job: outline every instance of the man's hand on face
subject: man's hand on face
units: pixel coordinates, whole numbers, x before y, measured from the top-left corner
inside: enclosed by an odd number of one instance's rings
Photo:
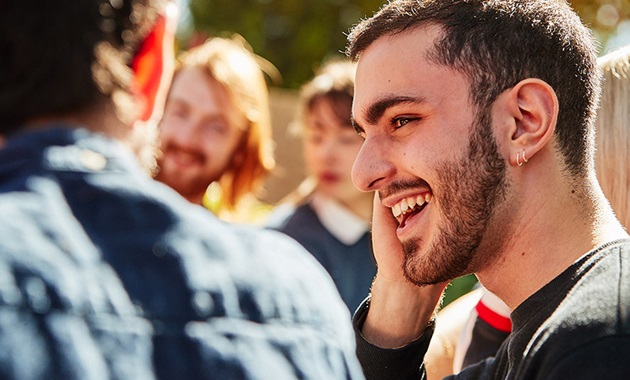
[[[396,231],[398,227],[398,223],[392,214],[391,209],[382,205],[378,192],[375,191],[373,209],[373,222],[372,226],[373,248],[376,260],[378,264],[378,272],[377,277],[382,281],[395,283],[400,282],[406,285],[410,284],[406,278],[403,271],[404,255],[401,243],[397,236]]]
[[[404,274],[404,255],[401,244],[396,233],[398,223],[393,216],[390,209],[382,205],[376,192],[374,200],[374,210],[372,232],[374,253],[377,264],[377,273],[371,289],[371,298],[369,311],[362,329],[362,335],[368,342],[383,348],[393,348],[400,347],[420,337],[425,330],[435,311],[447,282],[434,285],[420,287],[408,281]]]

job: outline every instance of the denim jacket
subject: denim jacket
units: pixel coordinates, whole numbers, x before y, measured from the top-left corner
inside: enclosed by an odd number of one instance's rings
[[[224,223],[199,206],[190,204],[169,188],[154,181],[141,170],[131,152],[119,142],[77,127],[53,126],[43,130],[25,132],[11,137],[0,151],[0,379],[363,379],[356,356],[350,316],[328,275],[300,245],[276,232]]]

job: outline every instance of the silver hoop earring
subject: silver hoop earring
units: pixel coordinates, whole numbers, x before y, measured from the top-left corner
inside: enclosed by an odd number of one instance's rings
[[[528,159],[526,157],[525,150],[523,150],[523,160],[526,164],[528,161]]]
[[[520,161],[520,154],[521,153],[517,152],[516,159],[517,166],[522,166],[523,162]]]

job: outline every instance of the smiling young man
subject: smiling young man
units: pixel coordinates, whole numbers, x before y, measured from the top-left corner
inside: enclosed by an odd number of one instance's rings
[[[370,296],[355,315],[359,356],[368,378],[418,378],[423,371],[423,357],[433,332],[432,318],[446,282],[467,273],[475,273],[486,288],[498,295],[512,310],[513,333],[495,357],[463,371],[457,379],[565,379],[620,378],[630,372],[626,358],[630,351],[629,282],[624,274],[630,262],[630,240],[613,213],[596,180],[593,163],[594,119],[600,88],[600,75],[596,67],[596,47],[588,30],[564,1],[403,0],[390,2],[372,17],[358,24],[349,35],[348,55],[358,61],[353,114],[355,128],[365,139],[352,171],[355,185],[363,191],[376,191],[373,222],[374,250],[379,265]]]

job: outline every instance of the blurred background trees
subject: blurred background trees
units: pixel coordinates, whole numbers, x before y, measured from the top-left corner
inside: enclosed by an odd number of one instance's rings
[[[181,0],[185,10],[179,35],[179,47],[184,49],[202,41],[208,36],[234,32],[240,34],[251,44],[254,51],[275,65],[283,76],[283,82],[277,85],[287,88],[296,88],[311,76],[315,67],[323,60],[332,56],[341,55],[345,46],[345,33],[361,18],[369,16],[383,4],[384,0]],[[628,42],[625,36],[630,33],[630,25],[627,21],[630,16],[630,0],[571,0],[572,5],[584,20],[594,31],[602,46],[602,52]]]
[[[363,16],[370,15],[382,5],[382,0],[218,0],[190,0],[191,21],[196,32],[191,34],[193,43],[207,35],[216,35],[228,30],[242,35],[252,46],[255,52],[273,63],[283,75],[283,87],[295,88],[312,76],[314,66],[327,57],[341,55],[345,45],[345,32]]]

